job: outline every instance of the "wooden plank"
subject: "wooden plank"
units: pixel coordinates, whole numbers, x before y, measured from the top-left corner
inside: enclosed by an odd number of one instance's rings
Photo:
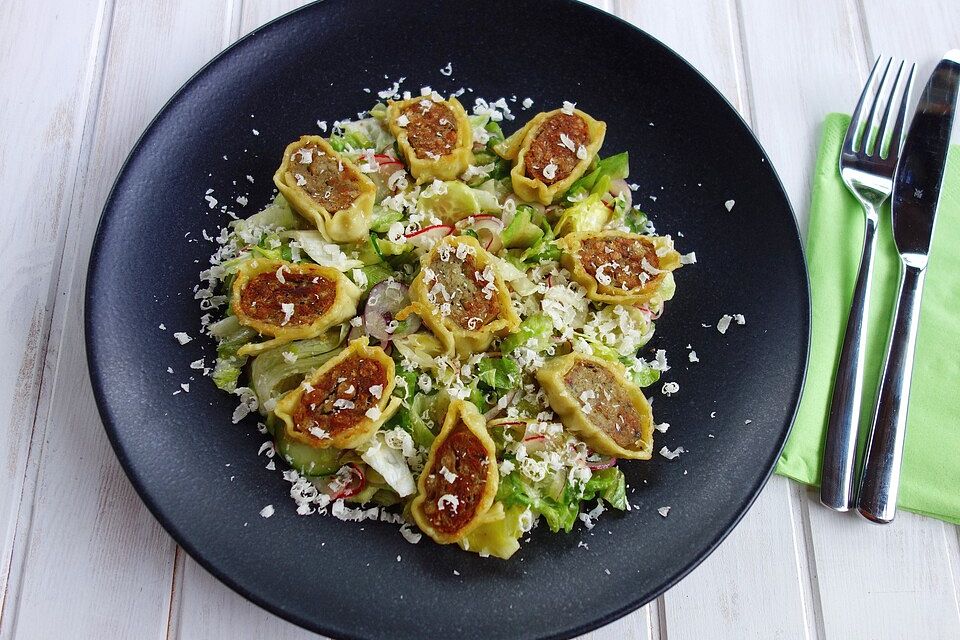
[[[55,10],[37,11],[36,2],[17,0],[0,4],[0,85],[6,89],[0,93],[0,193],[4,194],[4,216],[0,231],[0,242],[6,248],[0,255],[3,288],[15,304],[6,305],[2,315],[3,331],[0,335],[0,609],[5,601],[20,502],[39,393],[42,366],[55,296],[56,276],[62,257],[65,220],[71,206],[90,103],[95,102],[99,54],[106,44],[101,32],[107,3],[101,0],[85,0],[63,4]],[[29,92],[23,82],[29,77]]]
[[[791,500],[791,488],[785,480],[774,478],[742,521],[724,543],[697,569],[664,596],[663,624],[667,637],[691,638],[720,637],[792,638],[805,636],[809,621],[805,606],[809,601],[806,576],[807,564],[800,517]],[[732,3],[708,3],[695,0],[668,3],[648,2],[624,2],[624,17],[659,39],[683,56],[711,81],[747,119],[752,119],[748,85],[744,81],[738,18]],[[773,563],[745,562],[744,558],[756,558],[760,555],[779,560]]]
[[[960,562],[956,540],[957,527],[901,511],[893,525],[876,527],[853,515],[841,516],[815,505],[810,508],[811,526],[819,574],[824,628],[828,637],[847,638],[895,638],[916,637],[920,628],[924,638],[956,638],[960,627],[956,570]],[[864,32],[864,63],[880,54],[906,57],[919,63],[916,92],[920,91],[935,61],[948,49],[960,45],[960,17],[952,3],[930,0],[906,4],[888,0],[872,0],[858,4],[856,18]],[[847,101],[834,108],[849,109],[857,89],[846,89]]]
[[[892,1],[881,11],[876,3],[867,3],[868,11],[861,16],[856,5],[825,1],[797,3],[787,10],[762,0],[743,0],[743,23],[757,131],[777,164],[801,220],[805,222],[820,121],[830,111],[851,109],[866,75],[867,62],[873,55],[865,43],[873,42],[872,48],[899,53],[911,45],[917,58],[927,56],[938,32],[944,42],[958,33],[946,3],[928,3],[928,7],[900,7]],[[960,627],[948,553],[955,553],[955,546],[948,544],[942,523],[902,513],[891,527],[874,527],[853,514],[839,515],[818,505],[815,492],[803,492],[804,511],[808,520],[811,560],[815,567],[816,602],[823,616],[816,627],[825,637],[856,638],[954,637]]]
[[[70,209],[63,263],[41,393],[50,399],[39,411],[28,473],[33,491],[24,491],[23,504],[30,517],[21,519],[14,550],[14,568],[20,567],[19,598],[7,600],[3,618],[4,636],[30,638],[163,638],[167,629],[174,546],[137,497],[111,451],[95,408],[86,371],[81,327],[84,278],[89,249],[104,200],[123,159],[144,126],[175,89],[222,46],[224,7],[219,1],[146,3],[119,0],[114,9],[96,122],[91,137],[89,160],[78,179],[78,192]],[[48,37],[32,34],[41,44],[48,45]]]

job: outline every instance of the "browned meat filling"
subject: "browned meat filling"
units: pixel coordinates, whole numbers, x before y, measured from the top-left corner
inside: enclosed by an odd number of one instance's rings
[[[434,464],[426,478],[424,485],[425,497],[422,510],[430,524],[439,532],[446,535],[455,534],[473,518],[484,492],[489,461],[486,449],[476,435],[460,421],[436,452]],[[444,467],[447,473],[441,472]]]
[[[644,238],[626,238],[618,236],[592,237],[582,240],[579,256],[585,271],[599,283],[625,290],[641,289],[656,277],[643,268],[643,259],[654,269],[659,269],[659,258],[656,253],[656,249],[652,242]]]
[[[336,283],[323,277],[307,273],[283,272],[283,283],[273,271],[254,275],[241,290],[239,302],[242,311],[251,318],[277,326],[290,326],[309,325],[325,314],[335,300],[336,294]],[[283,310],[282,304],[293,304],[293,312],[289,315]]]
[[[441,314],[451,318],[461,329],[478,330],[498,317],[501,309],[494,285],[484,278],[484,270],[479,270],[472,255],[466,255],[462,262],[456,259],[452,250],[449,259],[445,261],[439,256],[430,266],[436,277],[435,282],[427,282],[427,288],[434,303],[441,308]],[[492,267],[486,274],[492,278]]]
[[[589,134],[585,121],[577,115],[571,115],[560,112],[551,117],[541,125],[526,154],[524,162],[527,176],[541,181],[548,186],[567,178],[580,161],[576,154],[580,146],[586,147],[589,143]]]
[[[409,121],[405,128],[407,133],[408,141],[419,159],[430,158],[436,159],[440,156],[448,155],[457,144],[458,135],[456,119],[451,109],[446,104],[433,102],[430,98],[425,98],[418,103],[407,106],[402,113]]]
[[[613,373],[603,367],[587,361],[579,361],[565,374],[564,381],[569,391],[578,401],[588,420],[611,437],[619,445],[627,449],[635,449],[642,448],[641,417],[633,405],[629,396]],[[589,411],[583,406],[589,404]]]
[[[292,418],[296,430],[322,440],[323,432],[332,437],[352,427],[364,419],[366,411],[378,404],[380,398],[370,391],[372,386],[380,385],[379,392],[381,396],[386,385],[384,365],[378,360],[356,356],[343,361],[330,370],[318,381],[313,384],[313,389],[304,393]]]
[[[360,194],[359,183],[348,168],[341,165],[340,161],[315,145],[307,144],[294,154],[288,166],[297,184],[308,193],[314,201],[331,213],[348,208]]]

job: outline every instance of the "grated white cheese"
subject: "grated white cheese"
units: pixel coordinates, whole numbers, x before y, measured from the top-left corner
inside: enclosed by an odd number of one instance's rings
[[[259,513],[259,515],[264,518],[268,518],[272,516],[275,512],[274,508],[272,504],[267,504]]]
[[[183,332],[177,332],[173,334],[174,338],[178,341],[180,345],[185,345],[193,340],[187,333]]]
[[[284,314],[284,318],[281,323],[281,327],[287,324],[295,313],[295,307],[294,303],[281,303],[281,309]]]
[[[717,323],[716,328],[721,334],[725,334],[730,325],[730,324],[733,319],[731,315],[724,314]]]
[[[666,506],[662,507],[659,507],[657,510],[660,515],[664,518],[666,518],[671,508],[670,506]]]
[[[662,390],[663,395],[670,396],[678,392],[679,390],[679,384],[676,382],[667,382],[662,386]]]
[[[732,199],[725,201],[724,206],[728,212],[732,211],[732,207],[733,208],[735,204],[735,200]]]
[[[686,451],[682,445],[671,451],[668,447],[664,446],[659,451],[660,455],[669,460],[677,459],[681,454],[686,453]]]

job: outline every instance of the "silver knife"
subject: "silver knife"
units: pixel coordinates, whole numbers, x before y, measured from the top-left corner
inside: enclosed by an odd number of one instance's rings
[[[915,346],[922,292],[946,162],[960,84],[960,50],[950,50],[937,65],[921,96],[902,150],[895,177],[891,203],[894,240],[901,259],[899,290],[876,404],[866,450],[857,506],[863,516],[876,523],[889,523],[895,517]]]

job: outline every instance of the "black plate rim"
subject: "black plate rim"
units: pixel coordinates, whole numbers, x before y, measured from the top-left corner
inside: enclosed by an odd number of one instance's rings
[[[207,571],[234,591],[263,609],[303,628],[339,640],[366,640],[348,630],[325,626],[323,622],[307,618],[268,601],[238,582],[207,559],[160,510],[118,439],[117,427],[104,397],[101,367],[96,354],[92,308],[96,303],[93,291],[105,221],[130,164],[168,109],[213,66],[247,41],[263,31],[274,28],[301,12],[310,10],[317,6],[349,0],[315,0],[268,21],[230,44],[195,72],[161,107],[137,139],[121,166],[102,209],[88,259],[83,302],[84,340],[88,370],[96,406],[109,441],[124,471],[138,495],[153,516],[174,541]],[[773,474],[778,460],[793,428],[808,370],[810,353],[812,310],[807,259],[795,211],[778,172],[772,163],[767,163],[790,213],[795,237],[803,264],[803,281],[805,314],[803,325],[806,335],[802,370],[794,386],[793,410],[778,447],[765,463],[766,471],[716,539],[694,556],[684,569],[647,594],[631,599],[618,609],[560,633],[540,637],[544,640],[559,640],[578,636],[605,626],[655,600],[686,577],[717,549],[747,513]],[[723,94],[694,66],[672,48],[642,29],[613,14],[578,0],[555,0],[598,14],[627,26],[684,64],[704,82],[729,109],[749,135],[750,140],[765,159],[771,158],[749,124]]]

